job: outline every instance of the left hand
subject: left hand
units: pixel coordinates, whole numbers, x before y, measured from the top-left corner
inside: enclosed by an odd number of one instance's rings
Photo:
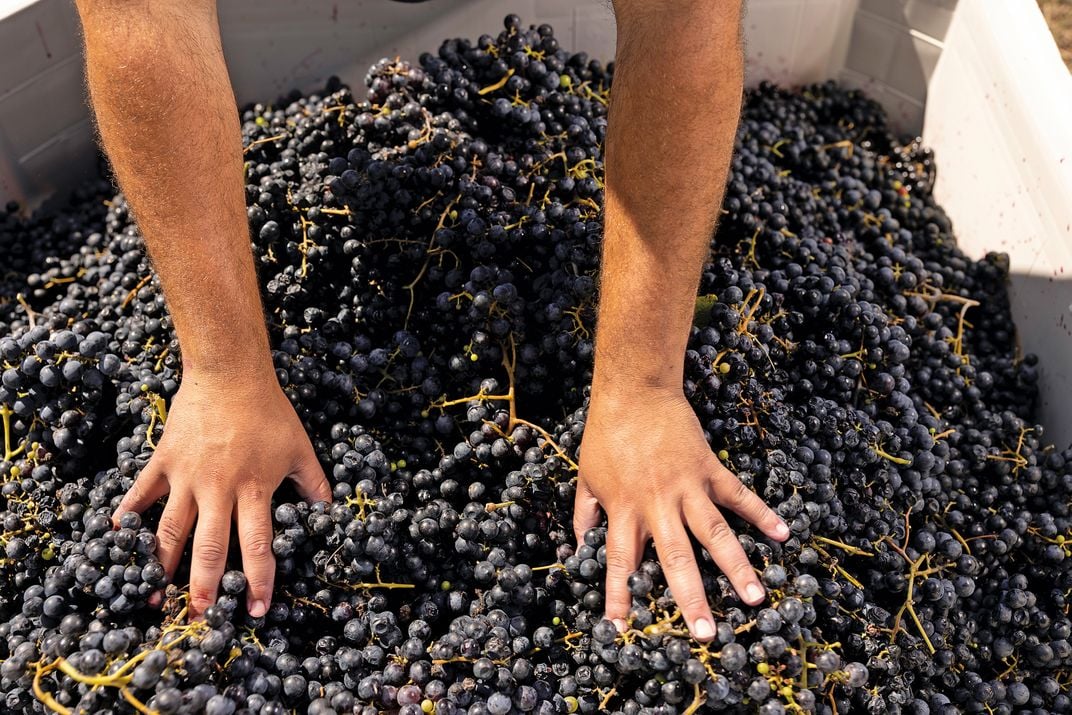
[[[622,631],[633,601],[626,581],[637,568],[647,539],[653,538],[668,584],[694,638],[708,642],[715,636],[714,623],[695,559],[689,531],[708,551],[745,603],[756,605],[766,594],[742,547],[715,503],[728,507],[774,540],[783,541],[789,536],[788,527],[767,505],[721,464],[709,448],[697,418],[680,388],[627,388],[616,386],[595,387],[582,442],[573,528],[580,543],[585,531],[600,524],[600,505],[606,511],[609,526],[607,538],[606,615]]]

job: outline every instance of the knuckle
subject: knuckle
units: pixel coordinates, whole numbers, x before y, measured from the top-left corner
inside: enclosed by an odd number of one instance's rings
[[[739,583],[754,580],[754,573],[752,565],[737,541],[723,543],[718,553],[711,553],[712,557],[718,565],[730,580]]]
[[[621,549],[608,549],[606,555],[607,573],[611,574],[626,575],[632,572],[635,566]]]
[[[121,503],[125,505],[138,501],[144,492],[145,490],[145,479],[142,477],[138,477],[131,485],[127,491]]]
[[[270,500],[272,493],[263,483],[258,480],[249,480],[241,485],[239,492],[243,501],[252,504],[259,504]]]
[[[124,510],[132,509],[146,498],[148,490],[146,481],[143,477],[135,480],[124,496],[121,502],[121,508]]]
[[[753,494],[745,485],[745,484],[735,477],[725,480],[724,492],[726,501],[735,504],[741,504],[749,501]]]
[[[311,495],[315,498],[322,498],[326,495],[330,495],[330,488],[322,470],[318,466],[314,469],[300,469],[292,473],[291,478],[295,484],[299,485],[304,492]]]
[[[147,460],[137,475],[137,479],[142,479],[155,478],[165,471],[165,465],[167,454],[163,447],[162,437],[160,442],[148,461]]]
[[[708,604],[705,596],[702,590],[690,590],[681,597],[675,596],[675,600],[684,612],[692,614],[700,614],[708,609]]]
[[[308,461],[307,471],[314,480],[326,483],[327,479],[325,471],[318,458],[314,455],[311,455]]]
[[[273,555],[270,541],[263,534],[259,534],[250,538],[243,550],[244,554],[248,560],[255,561],[260,561],[272,559]]]
[[[734,533],[725,520],[713,518],[706,523],[704,532],[707,542],[721,549],[727,547],[731,541],[736,544],[736,538]]]
[[[196,551],[197,558],[203,562],[210,564],[217,564],[222,562],[226,556],[226,547],[219,538],[212,536],[213,537],[204,538],[197,544]]]
[[[221,470],[217,468],[212,468],[202,472],[202,487],[205,493],[212,494],[218,493],[225,489],[228,482],[227,475]]]
[[[671,543],[664,547],[662,557],[661,557],[666,570],[671,571],[681,571],[687,569],[695,563],[693,555],[690,549],[679,543]]]
[[[627,609],[631,603],[631,595],[624,579],[608,580],[605,589],[606,601],[606,611]]]
[[[158,526],[157,533],[158,541],[162,544],[174,547],[184,544],[188,537],[188,533],[177,519],[169,516],[163,516]]]
[[[755,581],[755,576],[751,564],[742,556],[731,561],[726,569],[726,575],[734,582],[741,583]]]

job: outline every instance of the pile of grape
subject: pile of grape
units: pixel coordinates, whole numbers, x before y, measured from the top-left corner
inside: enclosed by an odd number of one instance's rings
[[[591,372],[603,191],[601,154],[613,68],[561,49],[549,26],[526,28],[512,15],[498,37],[448,41],[415,64],[385,60],[372,68],[359,95],[333,81],[322,92],[243,109],[248,215],[279,381],[302,419],[334,489],[333,503],[308,505],[281,491],[274,505],[277,594],[266,618],[247,616],[242,572],[228,571],[217,603],[199,620],[187,619],[184,573],[170,586],[154,553],[158,506],[113,528],[109,516],[160,440],[181,377],[179,351],[164,301],[124,199],[102,181],[85,185],[58,211],[25,216],[13,205],[0,215],[0,476],[0,695],[6,713],[468,713],[677,712],[846,713],[1069,712],[1072,454],[1045,446],[1036,424],[1036,360],[1016,353],[1001,255],[973,261],[958,250],[948,219],[931,198],[932,158],[916,143],[902,144],[888,131],[881,108],[860,94],[828,84],[791,92],[767,85],[748,92],[720,224],[698,298],[683,385],[716,454],[785,518],[793,535],[781,546],[734,522],[770,597],[755,609],[740,602],[705,552],[697,550],[718,628],[712,643],[691,641],[652,552],[629,581],[634,602],[625,634],[603,619],[604,529],[574,544],[570,512]],[[167,586],[163,610],[148,606],[149,595]]]

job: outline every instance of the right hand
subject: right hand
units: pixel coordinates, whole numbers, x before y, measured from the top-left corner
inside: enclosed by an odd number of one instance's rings
[[[715,504],[731,509],[773,539],[783,541],[789,537],[789,528],[765,503],[717,460],[704,438],[699,421],[680,388],[664,389],[608,385],[594,388],[582,443],[573,528],[580,543],[586,530],[600,524],[600,506],[606,511],[609,527],[607,536],[606,615],[622,631],[632,603],[627,579],[637,568],[647,541],[652,537],[669,586],[693,637],[702,642],[714,639],[714,622],[693,553],[689,532],[705,547],[745,603],[756,605],[765,598],[764,590],[738,540]]]
[[[169,410],[165,431],[155,452],[116,511],[114,519],[126,511],[141,512],[162,497],[169,495],[158,529],[158,555],[170,579],[175,572],[196,519],[190,582],[190,610],[195,618],[216,601],[217,588],[225,568],[232,517],[236,517],[247,585],[247,609],[254,618],[265,615],[271,602],[275,575],[271,497],[284,478],[294,479],[299,493],[309,502],[330,501],[332,493],[309,440],[293,408],[271,371],[256,379],[187,372]]]

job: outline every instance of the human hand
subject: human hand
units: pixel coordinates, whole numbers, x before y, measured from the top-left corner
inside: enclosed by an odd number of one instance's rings
[[[165,430],[155,452],[114,514],[114,520],[127,511],[141,512],[163,496],[169,494],[158,529],[158,555],[170,578],[175,572],[196,519],[190,581],[191,611],[196,617],[215,602],[218,584],[224,572],[232,517],[236,518],[247,585],[247,608],[251,616],[259,617],[266,613],[272,598],[275,570],[272,544],[271,497],[284,478],[293,478],[300,494],[309,502],[330,501],[332,493],[307,436],[293,408],[271,373],[258,380],[187,373],[171,405]]]
[[[652,537],[668,583],[693,637],[707,642],[715,636],[714,624],[688,533],[692,533],[726,575],[743,601],[754,605],[764,600],[765,592],[736,536],[714,504],[732,509],[771,538],[782,542],[790,535],[786,524],[717,459],[705,440],[698,419],[680,389],[594,389],[581,448],[573,528],[580,543],[585,531],[600,524],[600,505],[606,511],[609,527],[607,536],[606,615],[622,631],[632,602],[626,580],[637,569],[646,541]]]

